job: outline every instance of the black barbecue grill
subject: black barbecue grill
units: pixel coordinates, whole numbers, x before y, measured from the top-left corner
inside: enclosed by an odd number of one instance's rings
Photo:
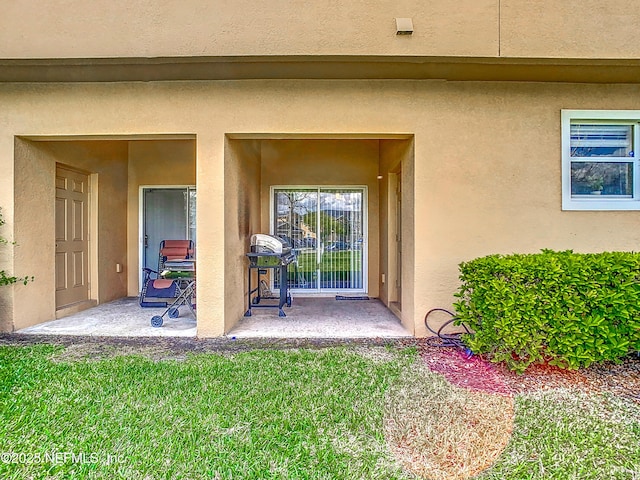
[[[278,308],[278,314],[281,318],[286,316],[283,310],[284,305],[290,308],[292,301],[288,285],[288,266],[296,258],[289,243],[279,237],[265,234],[256,234],[251,237],[250,252],[245,255],[249,258],[248,277],[248,309],[243,316],[252,316],[251,308]],[[272,297],[269,292],[266,281],[262,279],[262,275],[266,275],[271,268],[274,274],[279,269],[280,292],[278,297]],[[257,270],[258,276],[257,287],[252,288],[252,270]],[[268,300],[278,300],[278,303],[268,302]]]

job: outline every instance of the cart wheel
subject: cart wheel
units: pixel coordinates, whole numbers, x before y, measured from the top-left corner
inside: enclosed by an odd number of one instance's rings
[[[173,319],[174,318],[178,318],[180,314],[179,309],[176,307],[171,307],[168,311],[168,316]]]
[[[286,300],[286,303],[287,307],[291,307],[292,303],[292,297],[290,296],[288,296]]]
[[[252,299],[252,303],[255,304],[259,304],[260,300],[260,297],[255,297]]]
[[[154,327],[161,327],[163,323],[163,318],[160,316],[153,316],[151,320],[151,326]]]

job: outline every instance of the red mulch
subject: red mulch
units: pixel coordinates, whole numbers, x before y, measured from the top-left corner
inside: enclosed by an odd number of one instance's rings
[[[568,370],[548,365],[532,365],[521,375],[508,370],[503,364],[494,364],[477,355],[468,356],[460,349],[449,347],[438,347],[426,342],[419,342],[420,355],[432,371],[441,374],[454,385],[474,390],[503,395],[510,395],[554,388],[573,388],[595,393],[607,391],[623,396],[640,403],[640,356],[632,355],[619,364],[602,364],[579,370]]]
[[[431,371],[442,374],[452,384],[474,390],[503,395],[511,395],[512,391],[504,376],[495,365],[488,362],[477,356],[467,356],[462,350],[453,348],[426,347],[420,349],[420,354],[427,364]]]

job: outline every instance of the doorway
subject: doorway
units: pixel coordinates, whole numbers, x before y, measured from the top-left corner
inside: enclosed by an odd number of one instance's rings
[[[390,306],[399,311],[402,310],[402,207],[402,195],[401,172],[389,174],[390,213],[389,218],[389,288],[388,295]]]
[[[89,301],[89,175],[81,171],[57,164],[55,182],[56,191],[55,206],[55,261],[56,311],[67,307]]]
[[[191,240],[196,244],[196,189],[192,186],[172,186],[168,187],[142,187],[142,198],[141,207],[142,211],[141,232],[142,243],[141,252],[141,263],[144,268],[157,269],[158,265],[159,246],[161,241],[170,239],[175,240]]]
[[[271,231],[289,242],[296,253],[297,261],[289,267],[289,286],[294,293],[335,293],[342,292],[367,293],[366,187],[306,187],[272,187],[272,214]],[[279,289],[279,280],[276,275],[273,288]]]

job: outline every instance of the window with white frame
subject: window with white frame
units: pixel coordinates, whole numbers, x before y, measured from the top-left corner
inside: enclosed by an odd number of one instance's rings
[[[640,111],[590,111],[562,110],[562,201],[564,210],[640,210],[640,176],[638,158],[636,151],[640,132]]]

